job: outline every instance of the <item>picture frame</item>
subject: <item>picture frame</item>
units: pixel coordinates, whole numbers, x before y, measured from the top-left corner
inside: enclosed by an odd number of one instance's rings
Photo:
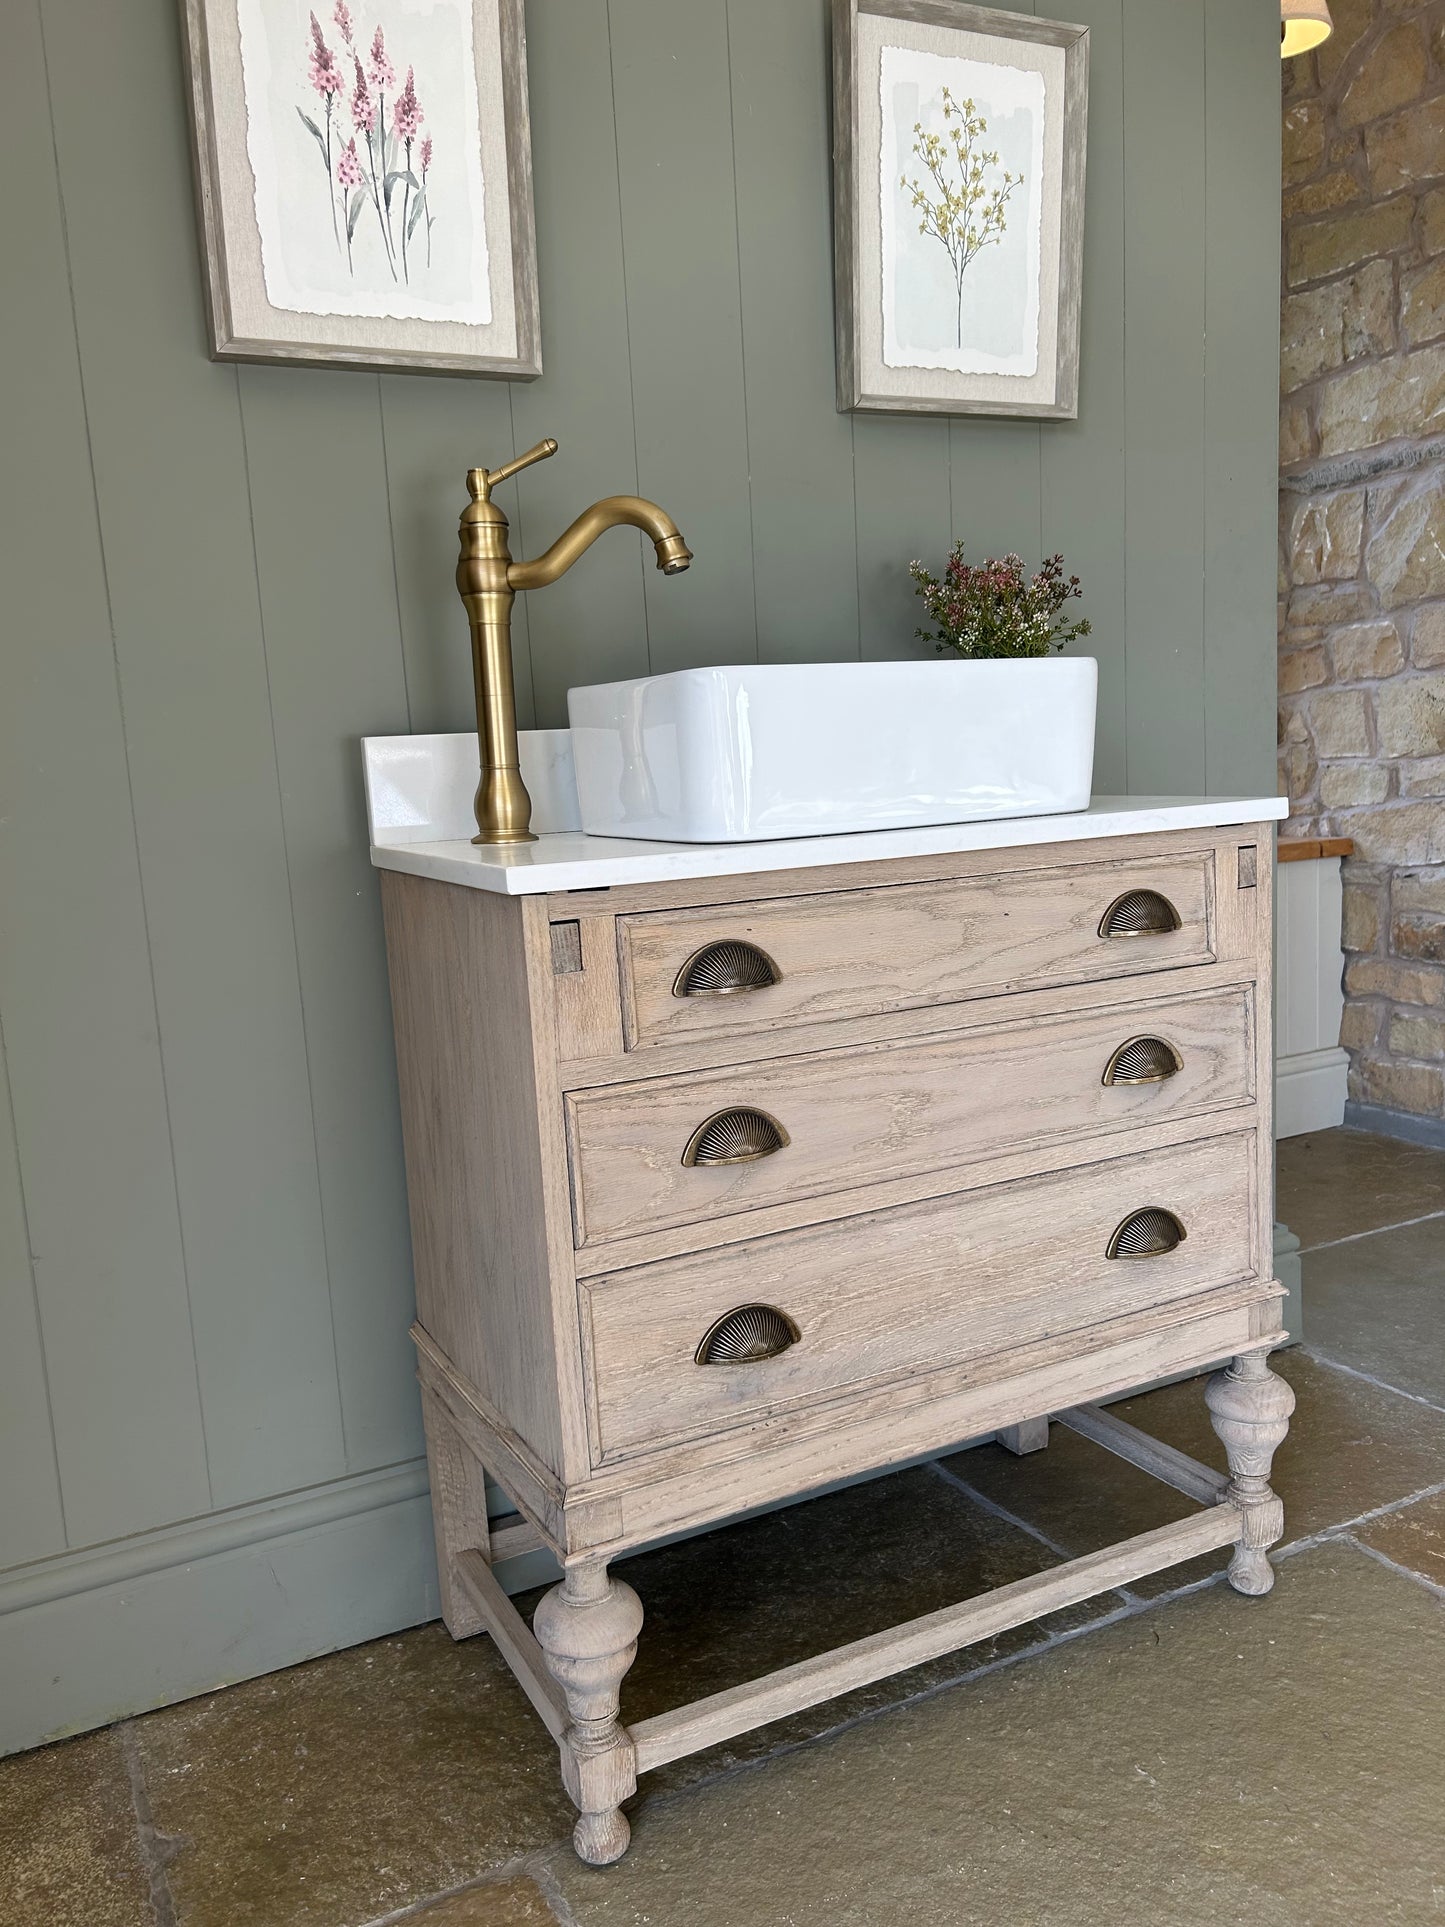
[[[1089,47],[1088,28],[950,0],[832,0],[835,317],[838,410],[1055,418],[1077,417]]]
[[[197,209],[212,359],[530,379],[542,373],[523,0],[315,0],[181,0]]]

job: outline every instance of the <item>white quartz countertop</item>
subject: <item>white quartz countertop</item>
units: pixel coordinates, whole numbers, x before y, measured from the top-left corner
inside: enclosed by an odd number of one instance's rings
[[[535,843],[507,848],[473,846],[471,807],[478,771],[475,735],[368,738],[363,742],[373,865],[509,895],[536,894],[962,852],[1068,843],[1189,828],[1211,828],[1284,818],[1288,800],[1274,796],[1245,798],[1095,797],[1085,812],[783,840],[707,845],[593,837],[575,828],[575,799],[567,795],[564,730],[522,734],[522,772],[534,799],[534,827],[542,832]]]

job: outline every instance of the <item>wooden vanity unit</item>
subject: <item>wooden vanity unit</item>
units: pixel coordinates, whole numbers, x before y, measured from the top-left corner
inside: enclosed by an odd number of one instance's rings
[[[582,1858],[604,1864],[626,1849],[625,1801],[644,1770],[1213,1548],[1233,1547],[1229,1578],[1241,1592],[1266,1592],[1283,1514],[1267,1478],[1294,1399],[1264,1361],[1281,1334],[1280,1286],[1273,1281],[1270,990],[1273,801],[1176,804],[1120,799],[1078,816],[707,850],[551,835],[522,853],[476,850],[447,825],[373,832],[384,897],[416,1264],[418,1348],[445,1620],[456,1638],[489,1629],[558,1743]],[[1192,1517],[628,1728],[618,1695],[643,1625],[643,1606],[610,1564],[648,1542],[993,1434],[1022,1451],[1044,1443],[1052,1416],[1197,1499]],[[1229,1477],[1144,1437],[1099,1406],[1133,1386],[1224,1360],[1206,1392]],[[498,1586],[491,1561],[544,1544],[566,1572],[527,1627]],[[523,1519],[488,1536],[483,1469],[513,1498]]]

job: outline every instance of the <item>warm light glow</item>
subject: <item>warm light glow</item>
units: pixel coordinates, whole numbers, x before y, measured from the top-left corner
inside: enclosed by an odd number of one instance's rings
[[[1332,32],[1332,21],[1327,0],[1281,0],[1281,58],[1288,58],[1302,54],[1321,44]]]

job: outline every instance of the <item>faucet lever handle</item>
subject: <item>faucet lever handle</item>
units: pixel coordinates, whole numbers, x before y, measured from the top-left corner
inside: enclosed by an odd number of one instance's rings
[[[559,442],[548,436],[523,454],[497,469],[483,472],[488,490],[528,466],[550,457],[557,452]]]

